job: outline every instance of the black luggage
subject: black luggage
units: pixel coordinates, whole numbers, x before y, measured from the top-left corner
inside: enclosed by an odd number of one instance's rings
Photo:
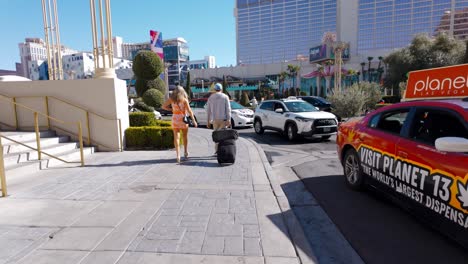
[[[227,140],[223,140],[218,143],[217,155],[217,159],[219,164],[231,164],[235,163],[236,153],[236,144],[235,139],[225,139]]]
[[[228,140],[232,139],[235,140],[238,138],[238,134],[237,130],[229,129],[220,129],[222,130],[213,131],[212,136],[213,141],[217,143],[222,141],[224,140]]]

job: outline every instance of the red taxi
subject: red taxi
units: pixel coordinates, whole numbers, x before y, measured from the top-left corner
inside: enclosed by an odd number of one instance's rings
[[[361,118],[355,118],[341,124],[338,129],[337,140],[338,153],[344,170],[345,181],[349,187],[356,190],[368,187],[377,189],[390,197],[401,206],[467,247],[468,247],[468,64],[455,66],[411,72],[409,78],[404,102],[381,108]]]

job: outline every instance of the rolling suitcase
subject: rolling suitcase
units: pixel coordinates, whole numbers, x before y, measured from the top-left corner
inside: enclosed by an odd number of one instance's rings
[[[235,139],[225,139],[227,140],[223,140],[218,143],[217,155],[217,159],[219,164],[233,164],[235,163],[236,155],[236,144]]]
[[[235,140],[238,138],[238,134],[237,130],[230,129],[226,128],[223,129],[215,131],[212,132],[212,138],[214,142],[218,143],[224,140],[228,140],[231,139]]]

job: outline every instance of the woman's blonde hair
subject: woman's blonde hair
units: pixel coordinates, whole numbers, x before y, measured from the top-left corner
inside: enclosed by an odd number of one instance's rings
[[[171,98],[172,101],[178,103],[184,100],[184,99],[188,99],[188,98],[187,94],[182,86],[177,86],[172,93],[170,98]]]

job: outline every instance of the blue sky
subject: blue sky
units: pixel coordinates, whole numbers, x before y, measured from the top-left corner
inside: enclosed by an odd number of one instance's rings
[[[162,32],[164,39],[182,37],[187,40],[190,50],[190,58],[194,60],[201,59],[206,55],[212,55],[216,57],[216,63],[220,66],[235,65],[236,50],[235,45],[235,20],[233,16],[234,0],[132,0],[111,0],[113,31],[113,35],[123,37],[124,42],[140,42],[149,41],[149,30],[151,29]],[[23,42],[26,37],[38,37],[44,39],[41,0],[0,0],[2,11],[0,18],[2,41],[0,52],[0,69],[15,70],[15,62],[20,62],[18,43]],[[89,0],[57,0],[61,41],[62,44],[74,49],[87,51],[92,50],[92,46],[89,4]]]

